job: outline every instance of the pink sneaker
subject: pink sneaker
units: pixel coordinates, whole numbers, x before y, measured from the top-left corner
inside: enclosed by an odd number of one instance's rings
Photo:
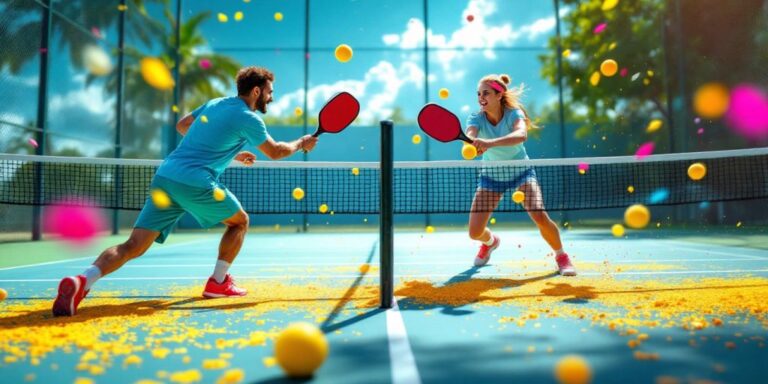
[[[474,261],[474,266],[479,267],[486,265],[490,258],[492,252],[499,246],[500,242],[500,238],[494,234],[493,236],[493,243],[489,246],[482,243]]]
[[[60,282],[58,289],[58,294],[53,304],[52,310],[53,316],[74,316],[80,303],[89,291],[85,291],[86,277],[83,275],[64,277]]]
[[[233,278],[228,273],[222,283],[217,283],[215,279],[211,276],[208,280],[203,293],[203,297],[210,298],[230,297],[237,296],[244,296],[247,294],[247,290],[240,288],[236,286]]]
[[[558,271],[560,275],[565,276],[574,276],[577,274],[575,269],[570,260],[568,255],[565,253],[556,256],[556,260],[558,267]]]

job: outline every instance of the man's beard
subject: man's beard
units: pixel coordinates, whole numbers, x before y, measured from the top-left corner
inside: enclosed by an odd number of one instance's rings
[[[265,114],[267,113],[267,106],[268,102],[266,102],[263,98],[259,98],[256,103],[256,110],[257,110]]]

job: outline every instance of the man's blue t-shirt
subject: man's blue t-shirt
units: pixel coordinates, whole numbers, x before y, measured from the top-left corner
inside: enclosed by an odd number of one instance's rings
[[[157,175],[192,186],[206,188],[217,182],[220,175],[246,144],[257,146],[266,141],[268,135],[264,121],[239,97],[224,97],[211,100],[197,108],[191,113],[195,120],[179,145],[163,162],[157,170]]]
[[[518,119],[525,119],[525,115],[521,109],[505,109],[503,117],[496,125],[492,125],[488,120],[484,112],[473,113],[467,118],[466,127],[474,126],[478,128],[477,138],[484,139],[493,139],[505,136],[512,132],[514,125]],[[488,161],[514,160],[527,159],[527,153],[522,143],[511,146],[501,146],[488,149],[483,155],[483,160]]]

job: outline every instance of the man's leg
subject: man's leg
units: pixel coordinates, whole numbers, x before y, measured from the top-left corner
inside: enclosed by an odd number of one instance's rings
[[[93,283],[103,276],[113,272],[119,268],[129,260],[142,255],[149,247],[161,232],[138,228],[134,228],[128,240],[122,244],[108,248],[99,256],[95,262],[80,275],[63,278],[59,285],[57,297],[54,302],[52,310],[54,316],[71,316],[75,315],[79,304],[88,292]]]
[[[240,250],[249,226],[249,220],[248,215],[245,211],[241,210],[222,222],[227,228],[220,242],[218,259],[212,275],[206,285],[203,296],[211,298],[215,297],[238,296],[243,296],[248,292],[244,289],[238,288],[228,274],[231,264],[237,256]]]

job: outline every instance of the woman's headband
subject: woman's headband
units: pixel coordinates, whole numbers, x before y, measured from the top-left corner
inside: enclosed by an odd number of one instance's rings
[[[489,80],[491,81],[488,81],[489,86],[493,88],[495,90],[499,92],[505,92],[505,90],[498,82],[494,80]]]

